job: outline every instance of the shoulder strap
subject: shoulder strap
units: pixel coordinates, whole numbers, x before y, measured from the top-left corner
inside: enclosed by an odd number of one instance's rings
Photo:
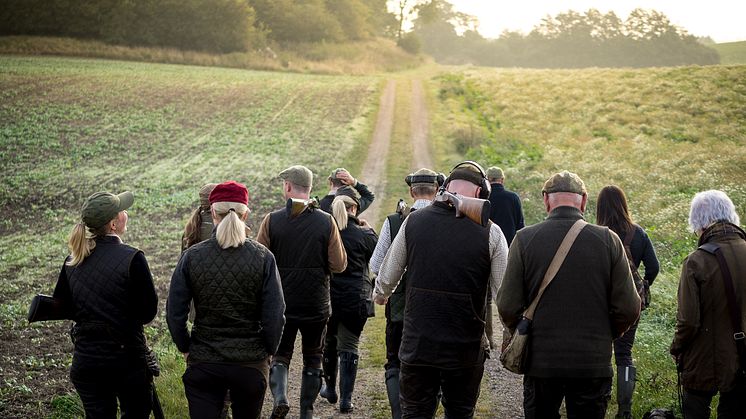
[[[724,256],[719,245],[715,243],[705,243],[698,248],[716,256],[721,272],[724,286],[726,293],[726,297],[730,313],[733,332],[733,337],[736,343],[742,369],[746,369],[746,338],[741,321],[741,311],[736,301],[734,285],[731,273]]]
[[[527,319],[531,320],[539,301],[548,285],[554,278],[564,261],[570,249],[580,232],[587,224],[583,219],[578,219],[573,225],[567,233],[559,247],[545,274],[538,292],[534,299],[523,315]]]

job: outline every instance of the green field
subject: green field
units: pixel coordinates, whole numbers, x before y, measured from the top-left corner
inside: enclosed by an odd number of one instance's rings
[[[746,64],[746,41],[741,41],[739,42],[733,42],[716,44],[711,47],[717,50],[721,58],[721,64],[727,65],[740,64]]]
[[[323,178],[333,167],[344,166],[358,174],[365,156],[384,79],[379,76],[319,76],[101,60],[0,56],[0,208],[4,214],[0,227],[0,353],[0,417],[80,417],[67,373],[72,350],[65,324],[26,324],[25,313],[32,294],[51,292],[66,251],[65,241],[84,197],[97,190],[134,190],[136,198],[126,241],[144,250],[154,273],[161,301],[159,316],[146,330],[161,358],[165,373],[157,383],[168,417],[185,417],[186,408],[180,376],[184,363],[170,341],[163,317],[169,279],[178,257],[180,232],[204,182],[234,179],[249,185],[252,224],[255,229],[265,212],[283,205],[275,174],[290,164],[304,163],[322,178],[314,187],[320,196],[326,192]],[[674,323],[677,274],[683,257],[695,247],[696,238],[685,230],[689,201],[695,192],[713,187],[728,192],[742,216],[746,216],[746,65],[632,70],[511,70],[429,67],[397,74],[397,105],[387,171],[386,208],[406,192],[402,179],[409,169],[411,152],[408,146],[410,78],[422,78],[428,91],[431,141],[439,172],[465,157],[506,168],[507,186],[522,195],[527,225],[542,220],[541,184],[554,170],[573,170],[586,180],[591,200],[587,218],[592,221],[597,190],[615,182],[626,190],[634,219],[649,232],[661,260],[661,273],[653,288],[653,306],[643,314],[634,354],[640,370],[635,415],[653,407],[675,406],[675,372],[667,352]],[[361,368],[381,368],[383,321],[379,316],[366,328],[370,357]],[[482,393],[478,413],[489,416],[493,395]],[[385,416],[385,401],[376,399],[374,417]]]
[[[638,384],[635,396],[635,418],[654,407],[674,407],[676,396],[676,369],[668,354],[675,324],[676,292],[681,261],[696,245],[696,237],[687,231],[688,206],[695,192],[710,189],[722,189],[732,198],[740,215],[746,214],[746,66],[732,67],[717,66],[666,69],[554,71],[473,69],[449,72],[433,80],[432,94],[440,98],[440,112],[432,132],[441,134],[434,140],[451,153],[444,158],[451,162],[462,153],[487,165],[497,164],[506,169],[506,186],[521,194],[527,225],[540,221],[545,215],[540,192],[543,183],[549,174],[564,169],[576,172],[585,180],[589,190],[589,206],[585,218],[595,220],[595,202],[599,189],[608,184],[617,184],[626,191],[633,219],[649,232],[661,263],[661,272],[652,289],[653,305],[643,313],[633,353],[638,369]],[[615,406],[609,409],[609,416],[616,412]]]

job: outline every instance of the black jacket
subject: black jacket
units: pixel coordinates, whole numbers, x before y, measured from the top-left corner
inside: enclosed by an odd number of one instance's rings
[[[630,244],[630,248],[633,262],[639,269],[641,263],[645,266],[644,278],[651,285],[659,273],[659,263],[652,243],[643,229],[639,225],[635,225],[635,229],[633,238]],[[623,243],[626,238],[626,232],[618,235]]]
[[[491,187],[492,187],[489,199],[491,204],[490,209],[490,219],[501,228],[508,244],[510,245],[517,231],[524,227],[524,218],[520,199],[517,194],[504,188],[502,184],[492,182]]]
[[[360,204],[358,210],[358,215],[365,211],[375,199],[375,195],[371,192],[367,186],[358,181],[354,188],[360,195]],[[336,195],[332,194],[328,194],[320,200],[320,208],[326,212],[331,214],[331,205]]]
[[[353,331],[361,330],[368,316],[368,311],[372,302],[372,292],[373,284],[369,273],[368,262],[374,251],[377,241],[377,235],[372,229],[360,228],[358,218],[350,216],[347,227],[340,232],[347,256],[347,269],[343,272],[332,276],[331,287],[332,316],[339,319],[342,323]]]

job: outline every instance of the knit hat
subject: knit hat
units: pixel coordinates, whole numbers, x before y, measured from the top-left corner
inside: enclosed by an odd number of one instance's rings
[[[234,181],[228,181],[217,185],[215,187],[209,195],[209,201],[211,205],[217,202],[230,202],[239,203],[244,205],[248,205],[249,194],[245,185]]]
[[[279,173],[278,177],[293,184],[303,187],[311,187],[313,180],[313,175],[311,171],[304,166],[300,165],[294,165],[286,169]]]
[[[548,194],[560,192],[567,192],[582,195],[588,194],[583,180],[576,174],[566,171],[566,170],[555,174],[548,179],[544,184],[542,192]]]
[[[127,191],[117,195],[107,192],[97,192],[87,198],[81,209],[81,218],[84,224],[91,228],[96,229],[101,227],[116,217],[118,213],[130,207],[134,201],[134,197],[132,192]]]
[[[215,183],[207,183],[201,187],[199,191],[200,205],[203,209],[210,209],[210,204],[209,198],[211,191],[218,185]]]
[[[486,174],[488,179],[504,179],[504,173],[502,169],[498,167],[494,166],[493,166],[489,168],[488,167]]]

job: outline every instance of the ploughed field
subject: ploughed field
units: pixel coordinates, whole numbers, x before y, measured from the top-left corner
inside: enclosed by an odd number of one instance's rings
[[[497,164],[506,170],[506,186],[521,195],[527,225],[541,221],[545,215],[541,194],[542,184],[551,173],[564,169],[578,173],[585,181],[589,190],[588,221],[595,222],[595,203],[598,192],[604,185],[615,184],[625,189],[633,219],[649,233],[661,263],[661,272],[652,287],[652,305],[642,316],[632,354],[639,369],[634,408],[635,418],[654,407],[673,407],[676,403],[676,377],[674,364],[668,353],[675,323],[678,278],[683,258],[696,247],[696,236],[686,230],[690,200],[697,191],[721,189],[731,197],[743,222],[746,217],[746,65],[625,70],[621,69],[555,70],[451,69],[432,80],[431,93],[438,105],[438,114],[430,131],[439,136],[435,141],[451,153],[440,160],[454,161],[461,154],[487,165]],[[612,417],[616,410],[614,392],[607,416]]]
[[[0,223],[0,407],[0,417],[79,416],[68,375],[72,346],[67,333],[69,322],[48,322],[29,326],[26,321],[27,306],[35,292],[51,293],[67,250],[66,241],[84,198],[97,190],[134,191],[135,197],[125,242],[144,250],[153,272],[161,303],[158,317],[145,331],[168,369],[183,369],[183,363],[170,341],[164,319],[168,282],[179,255],[182,228],[197,202],[197,191],[202,184],[232,179],[245,183],[250,190],[250,225],[257,229],[263,215],[283,205],[280,185],[274,175],[291,164],[305,164],[319,176],[342,164],[356,170],[368,140],[368,114],[375,111],[379,80],[373,77],[331,77],[111,61],[1,56],[0,67],[0,210],[4,215]],[[185,417],[183,390],[164,383],[162,397],[169,417]],[[325,176],[315,184],[317,193],[325,194]],[[180,373],[174,373],[173,386],[180,385]]]

